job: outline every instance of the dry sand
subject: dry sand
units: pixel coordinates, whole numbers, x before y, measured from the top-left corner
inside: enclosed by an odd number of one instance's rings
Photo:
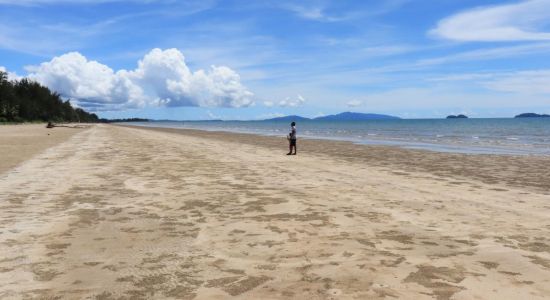
[[[45,124],[33,124],[31,125],[0,125],[0,173],[4,172],[14,167],[20,163],[26,160],[50,147],[66,140],[74,134],[83,130],[81,129],[63,127],[55,128],[55,130],[47,129]]]
[[[312,141],[299,142],[299,156],[285,156],[285,141],[281,139],[222,133],[144,129],[99,125],[79,133],[0,175],[0,298],[137,299],[141,298],[212,299],[238,298],[243,299],[376,299],[391,298],[414,299],[540,299],[550,298],[550,198],[544,165],[549,158],[442,154],[393,148],[354,146],[347,143]],[[7,143],[20,139],[15,132]],[[523,178],[519,167],[528,167]]]

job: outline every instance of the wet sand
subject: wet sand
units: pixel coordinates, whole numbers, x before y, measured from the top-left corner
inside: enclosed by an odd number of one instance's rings
[[[427,172],[438,176],[445,180],[460,181],[460,179],[472,179],[489,184],[500,184],[532,189],[536,189],[540,192],[550,194],[550,168],[545,167],[550,165],[550,156],[520,155],[468,155],[457,153],[431,152],[432,151],[406,149],[398,147],[361,145],[343,141],[306,139],[299,142],[300,151],[305,153],[327,155],[336,160],[359,163],[379,167],[386,168],[390,171],[404,170],[414,172]],[[284,152],[285,138],[277,138],[257,135],[233,133],[210,131],[172,129],[168,128],[145,128],[149,130],[174,133],[235,143],[266,147]]]
[[[135,299],[165,298],[182,299],[393,299],[542,299],[550,297],[550,200],[548,182],[539,177],[548,176],[547,158],[445,154],[385,147],[367,147],[338,142],[318,141],[299,141],[299,156],[285,156],[285,139],[233,134],[175,130],[156,130],[105,125],[98,125],[82,131],[0,175],[0,298]],[[523,177],[520,168],[527,167]]]

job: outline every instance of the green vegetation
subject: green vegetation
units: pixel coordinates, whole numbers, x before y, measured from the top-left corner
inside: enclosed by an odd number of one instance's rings
[[[126,118],[122,119],[100,119],[100,122],[107,123],[116,123],[133,122],[147,122],[151,121],[149,119],[141,118]]]
[[[36,82],[25,79],[14,81],[9,81],[6,73],[0,71],[0,123],[9,122],[34,122],[38,121],[51,122],[99,122],[97,114],[89,113],[79,108],[73,108],[68,100],[63,102],[60,95],[52,91]]]

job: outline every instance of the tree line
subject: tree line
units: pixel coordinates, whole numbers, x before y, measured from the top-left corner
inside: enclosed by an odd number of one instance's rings
[[[12,81],[8,80],[7,73],[0,71],[0,122],[30,122],[34,121],[55,122],[98,122],[99,118],[96,114],[87,112],[80,108],[73,108],[68,100],[64,101],[59,94],[36,82],[26,79],[16,80]]]

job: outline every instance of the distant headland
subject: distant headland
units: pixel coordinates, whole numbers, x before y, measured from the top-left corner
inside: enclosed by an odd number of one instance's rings
[[[468,119],[468,116],[467,116],[463,114],[458,114],[460,115],[450,115],[445,118],[447,119]]]
[[[116,123],[135,122],[147,122],[151,121],[149,119],[141,118],[133,118],[115,119],[102,119],[98,120],[103,123]]]
[[[308,118],[300,116],[294,115],[280,117],[267,119],[262,121],[308,121],[312,120],[319,121],[354,121],[377,120],[391,120],[400,119],[399,117],[388,115],[367,113],[347,112],[337,114],[324,116],[313,118]]]
[[[550,117],[550,115],[546,114],[528,113],[524,113],[517,115],[513,118],[543,118]]]

